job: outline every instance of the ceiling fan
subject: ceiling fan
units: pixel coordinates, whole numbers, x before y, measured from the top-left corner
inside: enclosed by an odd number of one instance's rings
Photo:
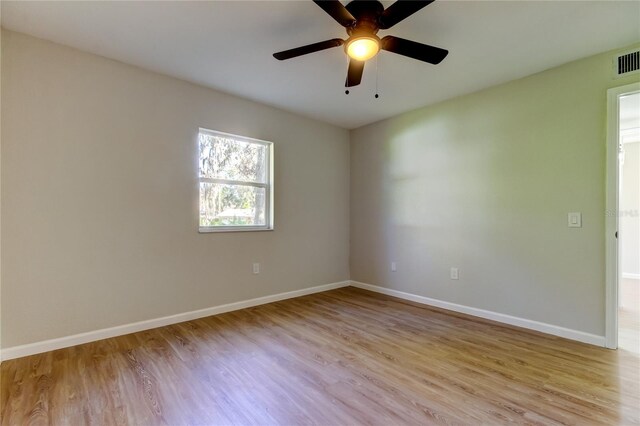
[[[345,40],[336,38],[307,45],[273,54],[276,59],[284,60],[339,46],[345,45],[345,51],[350,59],[345,86],[350,87],[360,84],[366,60],[370,59],[377,55],[380,49],[384,50],[433,64],[439,64],[448,54],[448,50],[388,35],[381,39],[376,35],[378,31],[388,29],[430,4],[435,0],[398,0],[386,9],[378,0],[353,0],[345,6],[338,0],[312,0],[336,21],[345,28],[349,37]]]

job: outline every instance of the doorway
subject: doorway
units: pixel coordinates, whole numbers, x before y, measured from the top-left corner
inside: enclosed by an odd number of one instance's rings
[[[608,90],[607,190],[606,232],[607,256],[606,346],[613,349],[617,348],[640,355],[640,154],[640,83]]]

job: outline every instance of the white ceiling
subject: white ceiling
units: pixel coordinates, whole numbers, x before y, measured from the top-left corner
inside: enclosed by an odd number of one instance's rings
[[[344,95],[347,60],[342,48],[337,48],[282,62],[275,60],[271,53],[309,43],[347,35],[343,29],[311,1],[105,2],[18,2],[2,0],[2,27],[22,32],[176,77],[348,128],[354,128],[413,109],[528,75],[589,55],[625,46],[640,40],[640,1],[437,1],[380,35],[390,34],[449,49],[449,55],[438,67],[383,51],[378,60],[378,87],[380,98],[374,99],[376,79],[375,59],[367,63],[362,84]]]

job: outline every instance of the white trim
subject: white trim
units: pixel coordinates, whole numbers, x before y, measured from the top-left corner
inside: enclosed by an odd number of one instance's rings
[[[199,127],[199,133],[205,133],[211,136],[220,136],[225,137],[229,139],[234,139],[240,141],[246,142],[248,143],[259,144],[267,146],[273,145],[273,142],[255,138],[229,133],[209,129],[201,127]]]
[[[640,143],[640,127],[634,127],[636,128],[631,128],[620,131],[621,144],[626,145],[636,143]]]
[[[199,167],[199,161],[196,162],[196,167],[198,179],[198,194],[200,194],[200,184],[204,182],[207,183],[215,183],[242,186],[256,187],[265,189],[265,225],[229,226],[200,226],[200,206],[198,200],[198,232],[202,234],[222,232],[257,231],[270,231],[274,229],[274,144],[273,142],[227,133],[212,130],[200,127],[198,135],[198,147],[197,152],[200,153],[199,144],[200,134],[223,137],[236,141],[245,143],[263,145],[266,149],[266,154],[267,158],[265,158],[266,168],[265,174],[268,182],[264,183],[249,181],[242,181],[212,178],[205,178],[200,176]]]
[[[200,182],[219,184],[238,186],[244,186],[255,187],[259,188],[268,189],[269,183],[263,183],[251,181],[245,181],[222,179],[214,178],[210,178],[200,177]]]
[[[619,167],[618,155],[619,147],[619,96],[640,91],[640,83],[633,83],[628,85],[612,88],[607,91],[607,123],[606,156],[605,210],[605,326],[606,348],[616,349],[618,342],[618,279],[619,259],[618,255],[619,247],[619,241],[615,235],[618,230]]]
[[[267,225],[263,226],[207,226],[199,227],[198,232],[202,234],[210,233],[229,232],[253,232],[270,231],[274,231],[273,227],[269,227]]]
[[[350,286],[350,280],[307,288],[226,304],[149,320],[142,321],[58,338],[2,349],[0,353],[0,361],[8,360],[50,351],[132,333],[183,322],[237,310],[321,292],[343,287]]]
[[[633,279],[640,280],[640,274],[634,273],[624,273],[624,272],[620,275],[622,275],[622,278],[629,279]]]
[[[435,299],[404,292],[379,286],[368,284],[355,281],[351,281],[351,286],[419,303],[486,319],[553,335],[581,342],[603,347],[605,346],[605,337],[550,324],[504,314]]]

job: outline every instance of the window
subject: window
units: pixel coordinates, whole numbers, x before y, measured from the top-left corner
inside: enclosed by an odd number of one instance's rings
[[[200,129],[199,138],[199,232],[273,230],[273,192],[272,175],[273,143],[208,130]]]

